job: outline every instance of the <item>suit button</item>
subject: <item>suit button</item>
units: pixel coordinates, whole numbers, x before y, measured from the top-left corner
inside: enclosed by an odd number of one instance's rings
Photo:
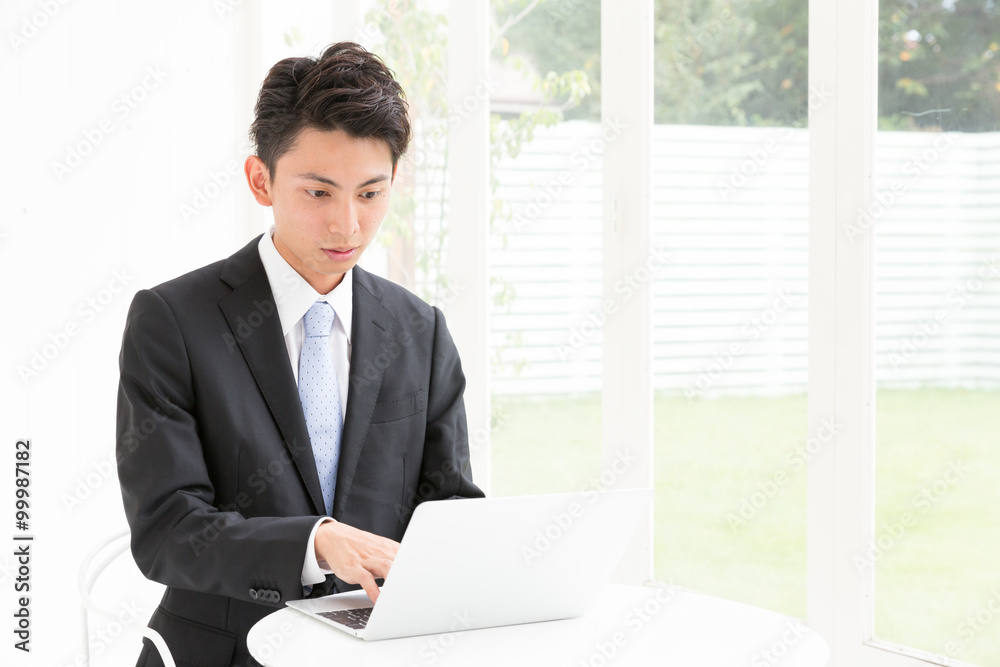
[[[259,597],[258,590],[256,589],[251,588],[249,592],[251,599],[256,601]]]

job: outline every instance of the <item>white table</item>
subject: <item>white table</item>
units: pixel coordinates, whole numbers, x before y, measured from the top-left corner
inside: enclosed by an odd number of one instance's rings
[[[649,587],[608,585],[594,610],[580,618],[370,642],[365,642],[289,608],[265,617],[252,628],[247,639],[251,654],[266,667],[302,667],[339,665],[357,667],[493,666],[586,667],[666,666],[677,667],[825,667],[829,658],[829,649],[821,638],[795,618],[669,586]],[[345,608],[353,606],[350,601],[363,593],[343,594]],[[525,593],[525,604],[530,604],[531,594]]]

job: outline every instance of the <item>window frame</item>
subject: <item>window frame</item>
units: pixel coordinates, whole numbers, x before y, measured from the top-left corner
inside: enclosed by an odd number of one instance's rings
[[[831,664],[864,667],[910,667],[940,663],[939,656],[873,639],[874,573],[859,574],[852,561],[874,537],[874,455],[875,398],[874,231],[851,239],[842,231],[873,199],[877,116],[878,4],[869,0],[809,0],[810,175],[809,206],[809,336],[808,435],[817,435],[832,419],[837,428],[809,463],[807,514],[807,622],[830,644]],[[651,140],[653,124],[653,0],[601,1],[602,122],[614,120],[627,127],[618,139],[608,142],[604,155],[602,275],[604,298],[616,298],[614,288],[623,275],[641,265],[651,250]],[[615,487],[653,487],[652,292],[647,281],[625,302],[603,326],[602,415],[603,459],[606,465],[625,452],[635,457],[635,464],[616,480]],[[482,219],[466,240],[455,239],[453,248],[472,247],[459,271],[470,286],[469,299],[448,310],[466,366],[481,372],[488,357],[487,321],[481,309],[470,304],[488,302],[488,268],[484,242],[488,233],[488,188],[482,187],[489,154],[482,151],[482,140],[488,141],[488,127],[479,122],[461,126],[469,132],[451,163],[450,178],[472,178],[476,186],[452,188],[451,212],[469,211],[459,219]],[[449,0],[455,54],[476,52],[488,56],[488,0]],[[653,579],[653,512],[630,544],[615,579],[625,583],[644,583]],[[466,393],[471,425],[488,416],[489,391],[487,382],[471,382]],[[450,83],[475,83],[487,69],[479,57],[455,66]],[[488,466],[488,442],[473,455]]]

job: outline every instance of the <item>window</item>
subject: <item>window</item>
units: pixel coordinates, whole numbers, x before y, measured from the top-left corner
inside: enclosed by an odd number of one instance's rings
[[[656,578],[804,618],[806,613],[806,469],[810,455],[806,419],[808,303],[808,148],[807,11],[803,2],[783,1],[764,3],[657,3],[652,248],[666,257],[653,282],[653,378],[655,393],[655,568]]]
[[[492,180],[494,185],[491,238],[491,388],[494,425],[492,447],[492,489],[498,495],[603,489],[601,437],[602,325],[607,316],[602,307],[602,171],[604,146],[609,139],[600,121],[599,61],[601,44],[600,3],[593,0],[549,3],[492,1]]]
[[[995,433],[1000,429],[1000,262],[1000,173],[993,167],[1000,158],[997,136],[1000,89],[996,27],[1000,11],[992,2],[882,3],[880,17],[880,131],[877,136],[876,197],[858,226],[871,220],[876,252],[876,346],[875,535],[856,565],[874,572],[875,638],[973,664],[996,664],[1000,659],[1000,578],[993,556],[1000,541],[1000,510],[996,502],[995,470],[1000,469]]]

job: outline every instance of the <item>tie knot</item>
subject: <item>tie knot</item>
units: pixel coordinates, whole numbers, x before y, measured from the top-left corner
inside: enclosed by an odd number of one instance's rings
[[[332,306],[328,302],[322,301],[318,301],[312,305],[303,318],[306,337],[324,337],[330,335],[335,317],[335,312]]]

